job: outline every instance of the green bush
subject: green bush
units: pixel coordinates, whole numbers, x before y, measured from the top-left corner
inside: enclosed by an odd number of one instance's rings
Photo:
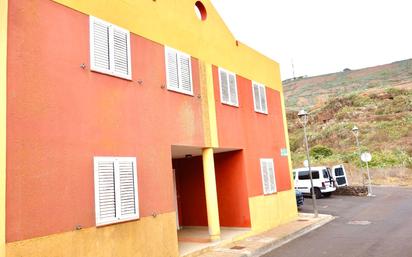
[[[310,151],[310,155],[315,159],[319,159],[328,157],[332,155],[333,153],[333,151],[329,148],[325,146],[318,145],[316,146],[311,148]]]

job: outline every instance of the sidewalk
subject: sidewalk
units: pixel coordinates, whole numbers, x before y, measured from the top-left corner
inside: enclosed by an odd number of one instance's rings
[[[220,245],[209,249],[209,251],[197,254],[193,253],[186,256],[213,257],[244,257],[251,256],[256,257],[261,256],[272,250],[281,246],[284,244],[320,227],[333,220],[334,216],[319,214],[318,218],[314,219],[312,214],[300,213],[298,219],[289,223],[285,224],[273,229],[251,237],[238,241],[229,243],[224,245]]]

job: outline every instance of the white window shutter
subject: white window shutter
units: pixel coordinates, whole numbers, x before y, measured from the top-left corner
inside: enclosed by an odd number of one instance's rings
[[[130,65],[129,60],[129,52],[130,54],[129,47],[130,49],[129,42],[130,42],[129,33],[126,31],[122,30],[118,28],[114,28],[113,31],[113,46],[114,72],[119,73],[126,76],[130,74],[130,70],[129,69]]]
[[[132,157],[94,157],[95,183],[95,194],[96,224],[98,225],[103,225],[140,218],[139,217],[137,181],[136,158]]]
[[[270,187],[270,192],[272,193],[276,192],[276,182],[274,170],[274,164],[272,159],[268,160],[268,172]]]
[[[232,74],[229,74],[228,80],[229,80],[230,98],[230,103],[234,105],[238,105],[237,87],[236,82],[236,75]]]
[[[130,32],[126,30],[92,16],[90,16],[90,60],[91,70],[119,77],[127,79],[131,79],[131,67],[130,44]]]
[[[166,48],[166,64],[167,74],[166,72],[167,78],[167,84],[168,88],[173,88],[178,89],[179,87],[179,83],[178,64],[178,60],[177,53],[174,51],[170,49]]]
[[[262,159],[260,163],[261,165],[262,182],[263,186],[263,190],[264,194],[268,194],[270,191],[270,187],[268,174],[267,169],[267,165],[266,161]]]
[[[267,113],[267,105],[266,96],[265,87],[262,85],[260,85],[259,88],[260,93],[258,94],[260,94],[261,110],[263,113]]]
[[[227,74],[224,70],[220,70],[219,72],[220,74],[220,78],[221,96],[221,101],[224,103],[228,103],[229,101],[229,92],[228,81]]]
[[[181,90],[186,91],[184,92],[192,93],[192,87],[191,68],[191,63],[190,56],[185,55],[183,54],[179,54],[179,61],[180,79],[180,86]]]
[[[98,69],[105,70],[109,71],[111,67],[110,64],[111,60],[110,59],[109,34],[110,26],[107,24],[96,19],[90,19],[91,25],[90,27],[91,31],[91,52],[91,64],[95,69],[100,70]]]
[[[134,162],[130,160],[124,160],[126,161],[119,160],[119,173],[120,181],[119,179],[120,199],[120,204],[121,208],[120,213],[122,217],[129,216],[133,216],[138,214],[137,205],[136,198],[137,200],[135,169]]]
[[[255,111],[261,111],[261,107],[260,94],[259,86],[258,85],[253,83],[253,91],[254,103]]]
[[[115,182],[115,165],[114,160],[106,159],[108,160],[99,159],[95,159],[95,189],[96,213],[97,223],[103,223],[115,219],[117,215],[116,210],[116,205]]]

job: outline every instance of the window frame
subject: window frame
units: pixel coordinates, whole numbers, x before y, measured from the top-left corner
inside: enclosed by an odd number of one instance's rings
[[[262,184],[263,192],[264,195],[268,195],[272,194],[277,193],[276,176],[275,168],[274,166],[274,162],[273,158],[260,158],[260,168],[262,180]],[[265,186],[264,174],[263,165],[264,162],[266,162],[266,165],[270,165],[272,167],[273,173],[273,191],[266,191]],[[268,168],[266,172],[270,172]],[[269,183],[271,183],[270,178],[269,179]],[[269,176],[269,174],[266,175]]]
[[[165,50],[164,53],[165,59],[166,81],[166,86],[167,90],[173,91],[184,94],[192,96],[194,96],[194,90],[192,64],[191,57],[190,55],[168,46],[164,46]],[[168,52],[172,52],[176,54],[177,58],[177,70],[179,87],[177,88],[173,87],[170,85],[170,81],[168,69],[168,57],[169,59]],[[188,57],[189,61],[190,81],[191,87],[191,91],[189,91],[182,89],[181,74],[181,66],[179,62],[180,58],[180,56]]]
[[[94,186],[95,208],[96,227],[112,224],[133,220],[137,220],[140,218],[139,205],[138,185],[137,174],[137,166],[136,157],[124,157],[102,156],[95,156],[93,162],[94,160]],[[116,217],[111,219],[107,219],[107,218],[102,221],[100,217],[99,197],[99,182],[98,184],[99,174],[98,165],[99,161],[112,161],[115,163],[114,168],[115,192],[115,207]],[[131,215],[117,215],[117,213],[121,211],[120,190],[120,182],[119,161],[129,161],[133,163],[133,173],[134,185],[135,197],[134,201],[136,213]],[[117,162],[117,167],[115,166]]]
[[[219,87],[220,91],[220,95],[221,103],[224,104],[236,107],[239,107],[239,99],[237,85],[237,75],[234,73],[227,70],[223,68],[219,67],[218,70]],[[223,72],[227,74],[227,82],[228,96],[229,100],[228,101],[224,101],[223,98],[222,83],[221,72]],[[236,103],[233,103],[233,101],[231,101],[230,84],[229,75],[233,75],[235,79],[235,89],[236,99]]]
[[[117,77],[122,78],[128,80],[132,80],[131,57],[130,32],[130,31],[98,18],[93,16],[89,16],[89,33],[90,55],[90,68],[92,71]],[[102,68],[95,65],[94,60],[95,55],[94,50],[95,49],[94,42],[94,26],[93,26],[96,21],[105,25],[109,27],[109,69]],[[114,29],[121,31],[127,34],[127,50],[128,74],[124,74],[114,71]]]
[[[252,89],[253,99],[254,107],[254,111],[258,113],[265,114],[267,115],[268,113],[268,103],[267,99],[266,88],[264,84],[259,83],[255,81],[252,81]],[[254,91],[255,84],[259,89],[258,88],[259,96],[259,102],[261,98],[260,93],[260,89],[263,88],[264,96],[265,97],[266,111],[263,110],[260,102],[261,109],[260,110],[256,109],[256,100],[255,89]]]

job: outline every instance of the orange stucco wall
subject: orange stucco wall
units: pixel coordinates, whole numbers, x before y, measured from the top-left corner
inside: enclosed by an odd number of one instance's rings
[[[7,208],[6,218],[8,242],[73,230],[78,225],[90,227],[95,225],[94,200],[93,156],[136,156],[137,163],[140,212],[141,216],[174,211],[173,197],[172,163],[170,149],[170,144],[203,145],[201,100],[196,97],[179,94],[161,88],[165,83],[164,46],[135,35],[131,36],[133,82],[89,71],[89,20],[88,16],[52,2],[41,0],[12,0],[9,7],[8,91],[7,116]],[[194,88],[195,96],[200,92],[196,58],[192,60]],[[86,63],[87,69],[79,68],[82,63]],[[137,80],[143,81],[141,86]]]
[[[244,161],[243,151],[233,151],[231,152],[214,154],[216,182],[217,190],[220,225],[228,227],[250,227],[250,217],[248,203],[248,198],[245,178]],[[189,159],[177,159],[173,160],[173,166],[176,170],[176,176],[179,212],[179,222],[181,226],[208,226],[202,161],[202,157],[194,157]]]
[[[268,105],[268,115],[258,113],[254,111],[254,107],[251,81],[238,75],[237,78],[237,83],[239,107],[235,107],[227,105],[221,103],[218,70],[217,66],[213,66],[213,72],[215,99],[219,143],[220,147],[229,148],[237,148],[244,149],[246,177],[249,196],[255,196],[263,194],[262,181],[260,170],[260,158],[273,158],[274,160],[277,189],[279,191],[291,190],[291,186],[289,170],[287,157],[280,157],[281,148],[286,148],[286,144],[284,130],[282,114],[280,94],[278,91],[266,87],[266,93]]]

